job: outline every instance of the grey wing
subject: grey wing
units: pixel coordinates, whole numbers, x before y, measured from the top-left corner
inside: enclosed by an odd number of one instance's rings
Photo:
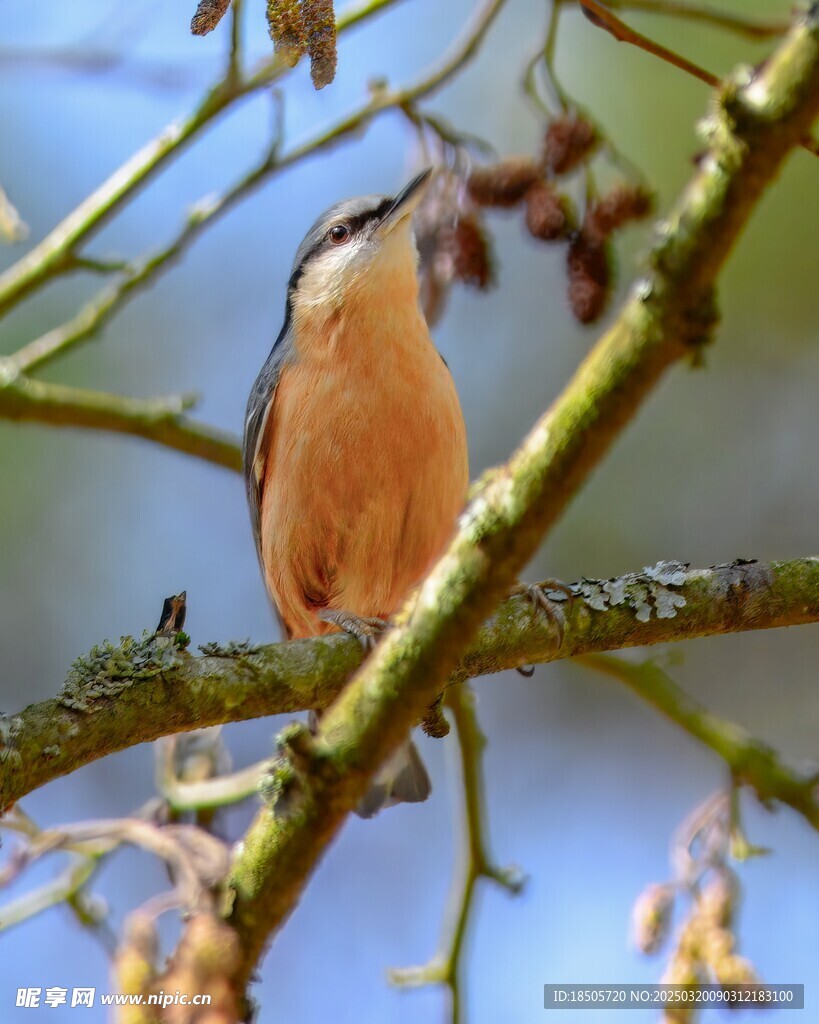
[[[244,428],[243,451],[244,472],[251,522],[257,553],[261,562],[262,555],[260,529],[262,494],[266,471],[266,459],[269,446],[268,425],[283,364],[292,353],[293,347],[290,322],[288,316],[279,335],[251,390],[247,405]]]

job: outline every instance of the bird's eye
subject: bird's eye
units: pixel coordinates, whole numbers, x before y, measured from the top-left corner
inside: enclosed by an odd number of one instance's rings
[[[329,239],[335,244],[343,244],[349,240],[351,233],[349,227],[344,224],[336,224],[329,230]]]

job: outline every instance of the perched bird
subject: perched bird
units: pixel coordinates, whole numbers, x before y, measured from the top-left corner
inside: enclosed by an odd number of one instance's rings
[[[244,465],[253,532],[264,578],[287,637],[309,637],[343,629],[362,637],[376,635],[443,551],[465,501],[468,482],[466,434],[458,396],[446,363],[433,345],[419,302],[418,257],[410,221],[432,174],[425,169],[395,197],[376,195],[340,202],[317,220],[298,249],[288,287],[284,325],[249,395],[244,434]],[[394,803],[424,801],[431,790],[427,772],[410,741],[383,767],[358,810],[365,818]]]

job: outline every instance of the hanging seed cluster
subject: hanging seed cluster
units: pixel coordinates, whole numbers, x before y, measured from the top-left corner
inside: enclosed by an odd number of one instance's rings
[[[737,952],[736,926],[740,899],[740,881],[729,860],[761,852],[742,839],[742,848],[738,847],[728,799],[715,803],[711,797],[691,817],[697,824],[693,832],[683,827],[675,843],[675,877],[667,882],[649,884],[635,902],[632,913],[632,938],[637,950],[652,956],[671,943],[671,953],[661,983],[696,986],[705,983],[715,983],[723,986],[760,984],[753,963]],[[662,1024],[693,1024],[697,1010],[693,1005],[667,1008],[660,1019]],[[687,903],[682,919],[672,938],[675,907],[681,903]]]
[[[191,22],[191,32],[195,35],[205,35],[212,31],[219,23],[229,8],[231,0],[200,0]]]
[[[419,256],[420,302],[428,323],[433,326],[443,313],[452,285],[457,282],[479,290],[486,290],[493,284],[495,276],[490,237],[485,225],[481,208],[464,191],[463,179],[453,171],[438,172],[429,187],[425,197],[415,216],[415,233]]]
[[[525,226],[532,237],[540,241],[567,243],[567,295],[573,315],[582,323],[595,322],[604,311],[610,295],[612,280],[612,257],[609,244],[612,234],[629,222],[647,216],[651,207],[650,196],[641,187],[623,184],[588,205],[582,223],[578,225],[571,201],[561,192],[555,179],[572,173],[593,155],[600,139],[592,123],[574,115],[566,115],[555,119],[548,125],[540,157],[511,157],[494,164],[474,168],[465,183],[469,200],[478,208],[522,208]]]
[[[333,0],[267,0],[266,13],[269,32],[276,53],[286,65],[293,67],[305,53],[309,55],[312,81],[317,90],[333,82],[337,65],[336,24]],[[195,35],[205,35],[217,26],[229,8],[231,0],[200,0],[190,26]]]
[[[286,64],[293,66],[306,53],[310,56],[312,82],[317,90],[333,82],[337,66],[336,25],[333,0],[268,0],[267,9],[268,26],[275,50]]]
[[[295,65],[307,49],[307,38],[305,22],[299,0],[268,0],[267,9],[267,18],[269,33],[274,45],[275,52],[285,64],[291,67]]]

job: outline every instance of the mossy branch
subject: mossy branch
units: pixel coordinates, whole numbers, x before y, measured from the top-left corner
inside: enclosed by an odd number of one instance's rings
[[[0,357],[0,419],[107,431],[144,438],[188,455],[194,456],[235,471],[241,471],[241,453],[238,440],[227,433],[193,420],[183,414],[196,402],[196,396],[176,395],[166,397],[142,399],[38,381],[21,373],[11,359]]]
[[[170,734],[235,721],[328,707],[364,659],[359,642],[346,634],[253,647],[243,644],[207,645],[203,658],[167,645],[157,658],[152,639],[99,648],[81,661],[59,697],[33,705],[13,716],[0,717],[0,808],[5,808],[40,786],[110,754]],[[578,596],[563,608],[563,637],[558,648],[558,631],[524,594],[507,598],[484,625],[452,674],[451,681],[583,655],[707,636],[819,622],[819,557],[769,563],[739,562],[702,570],[670,569],[672,563],[612,580],[582,581],[573,588]]]

